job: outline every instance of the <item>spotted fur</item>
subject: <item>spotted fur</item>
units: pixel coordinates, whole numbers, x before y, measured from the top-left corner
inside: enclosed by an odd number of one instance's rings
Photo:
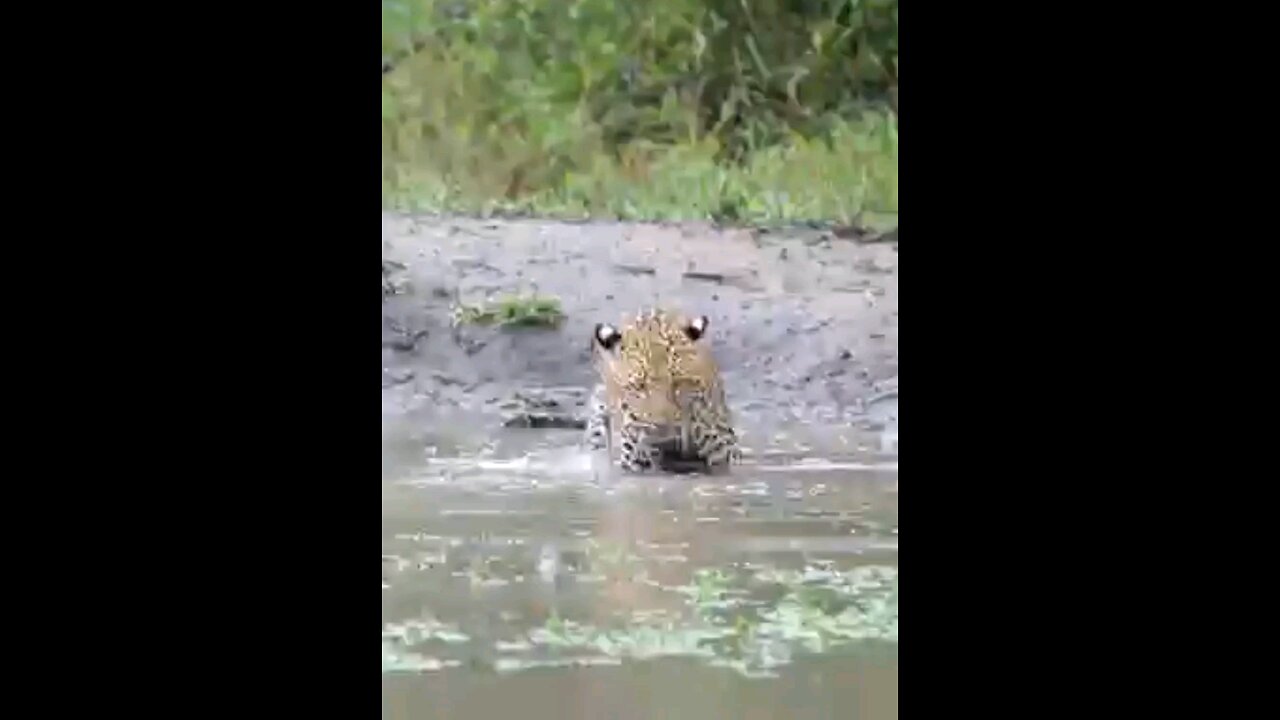
[[[702,468],[711,471],[723,470],[740,460],[738,440],[727,405],[720,371],[704,338],[709,320],[704,316],[690,318],[675,312],[650,309],[634,316],[620,329],[608,324],[597,324],[592,337],[593,354],[600,377],[592,393],[586,432],[586,445],[597,450],[608,449],[612,458],[616,437],[620,468],[629,472]]]

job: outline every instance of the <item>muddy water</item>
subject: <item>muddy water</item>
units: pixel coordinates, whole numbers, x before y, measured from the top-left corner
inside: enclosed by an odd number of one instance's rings
[[[573,431],[513,431],[478,436],[464,428],[408,433],[384,424],[382,618],[383,718],[431,718],[897,718],[897,459],[872,437],[848,445],[874,449],[846,457],[796,458],[777,452],[751,456],[730,478],[618,476],[576,450]]]

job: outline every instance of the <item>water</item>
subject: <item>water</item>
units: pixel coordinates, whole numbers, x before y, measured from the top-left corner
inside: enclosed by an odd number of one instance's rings
[[[598,470],[572,446],[576,433],[511,432],[490,443],[441,437],[395,436],[384,428],[383,509],[383,718],[825,718],[897,718],[897,458],[866,452],[819,460],[776,454],[752,457],[728,478],[623,476]]]

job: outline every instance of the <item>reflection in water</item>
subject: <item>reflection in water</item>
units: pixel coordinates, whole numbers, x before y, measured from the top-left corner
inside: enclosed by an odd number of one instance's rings
[[[491,444],[465,459],[425,456],[411,467],[383,468],[383,658],[385,718],[534,712],[520,704],[567,693],[579,701],[549,707],[546,717],[640,717],[698,712],[699,717],[897,717],[897,458],[787,462],[787,458],[759,457],[727,478],[602,476],[573,448],[546,448],[542,437],[538,448]],[[751,684],[772,686],[764,696]],[[783,703],[796,692],[801,705]]]

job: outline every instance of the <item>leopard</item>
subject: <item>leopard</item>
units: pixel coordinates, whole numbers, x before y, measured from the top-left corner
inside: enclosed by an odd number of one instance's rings
[[[742,461],[739,439],[727,401],[721,370],[706,339],[710,320],[704,315],[689,316],[679,311],[657,308],[635,312],[618,327],[609,323],[595,323],[591,345],[598,376],[591,392],[584,441],[589,450],[606,451],[611,459],[616,455],[620,468],[626,473],[679,472],[723,473]]]

